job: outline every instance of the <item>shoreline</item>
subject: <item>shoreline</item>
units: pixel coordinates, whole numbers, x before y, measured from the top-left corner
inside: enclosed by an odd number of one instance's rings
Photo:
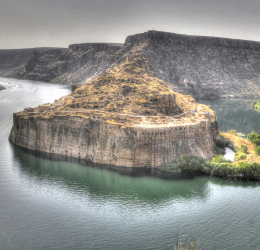
[[[202,98],[196,99],[195,97],[193,98],[197,101],[203,100],[201,101],[208,100],[222,100],[245,99],[250,99],[259,98],[259,94],[257,94],[253,96],[247,96],[233,97],[229,96],[218,98]],[[30,81],[42,83],[47,83],[62,85],[67,86],[71,86],[76,84],[67,84],[56,82],[48,82],[36,80],[26,79],[14,78],[10,77],[1,77],[0,75],[0,80],[1,78],[5,79],[18,80],[26,81]],[[82,86],[88,84],[88,83],[84,84],[80,84],[77,86]],[[189,95],[191,95],[187,93],[187,94],[184,93],[184,95]]]

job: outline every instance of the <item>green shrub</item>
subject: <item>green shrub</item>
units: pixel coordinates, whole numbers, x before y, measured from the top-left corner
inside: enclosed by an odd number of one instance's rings
[[[260,154],[260,134],[259,134],[255,132],[250,132],[252,133],[248,134],[248,140],[253,143],[253,144],[255,147],[255,151],[259,156]]]
[[[215,176],[232,178],[253,179],[260,179],[260,163],[251,162],[251,163],[240,162],[236,165],[229,163],[220,163],[212,162],[209,167],[205,167],[204,170],[205,173],[210,174]]]
[[[166,172],[170,172],[172,173],[176,172],[176,173],[180,172],[179,166],[178,165],[176,161],[175,161],[170,164],[162,164],[159,168],[159,170]]]
[[[225,152],[225,148],[215,147],[214,148],[214,154],[217,155],[224,155],[226,151]]]
[[[186,155],[181,155],[177,162],[175,161],[169,164],[162,164],[159,168],[159,170],[167,172],[179,172],[183,170],[188,171],[203,171],[204,167],[208,164],[203,158],[195,156],[193,156],[185,154]]]
[[[252,142],[254,145],[259,146],[260,146],[260,139],[256,139],[258,138],[254,139],[253,138]]]
[[[255,110],[259,111],[260,109],[260,102],[254,102],[254,104]]]
[[[239,159],[245,159],[246,158],[246,154],[244,153],[239,153]]]
[[[209,175],[211,175],[228,178],[256,179],[260,179],[260,163],[252,162],[251,163],[239,162],[237,166],[227,161],[222,163],[223,156],[218,156],[214,158],[217,158],[220,162],[213,161],[209,163],[202,158],[194,156],[186,155],[182,155],[178,160],[170,164],[163,164],[159,169],[163,171],[170,172],[176,172],[176,170],[179,174],[182,170],[189,171],[199,170]],[[246,156],[246,154],[241,152],[236,152],[237,156],[242,157]]]
[[[212,162],[211,165],[212,169],[211,174],[216,176],[225,177],[233,178],[237,176],[237,169],[234,164],[228,163],[218,163]]]
[[[225,139],[221,138],[217,140],[216,139],[216,143],[217,147],[223,148],[228,146],[228,143]]]
[[[260,164],[255,162],[254,162],[249,163],[241,162],[238,164],[239,168],[239,172],[243,177],[245,179],[259,179],[260,175]]]
[[[256,139],[260,139],[260,134],[257,133],[252,131],[250,134],[249,133],[247,137],[249,141],[253,143],[253,140]]]
[[[224,163],[229,162],[230,164],[231,161],[226,160],[223,155],[217,155],[212,159],[212,163],[213,162],[221,163],[226,162]]]
[[[238,152],[236,153],[241,152],[241,148],[237,146],[235,146],[235,152]]]
[[[242,152],[237,152],[236,151],[234,160],[237,161],[243,159],[247,158],[246,157],[246,154]]]
[[[255,152],[259,155],[260,155],[260,146],[258,146],[255,148]]]
[[[247,153],[248,149],[247,145],[243,144],[242,144],[240,148],[243,153]]]
[[[204,167],[207,163],[203,158],[195,156],[193,156],[185,154],[186,155],[181,155],[181,156],[178,160],[178,166],[183,170],[189,170],[202,171]]]

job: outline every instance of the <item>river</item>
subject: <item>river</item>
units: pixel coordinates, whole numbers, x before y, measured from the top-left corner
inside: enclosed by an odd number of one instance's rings
[[[34,107],[41,103],[52,102],[59,97],[70,93],[70,87],[62,85],[0,78],[0,82],[11,82],[3,85],[8,89],[0,91],[0,148],[0,249],[110,249],[173,249],[173,244],[177,243],[177,233],[181,236],[185,234],[200,241],[201,246],[207,245],[214,249],[245,249],[256,250],[260,248],[260,239],[259,235],[260,221],[259,209],[260,199],[260,182],[255,182],[230,181],[222,179],[203,176],[184,180],[166,180],[150,177],[137,177],[123,176],[114,172],[83,166],[68,162],[51,161],[28,154],[15,147],[7,140],[12,124],[12,113],[21,110],[25,107]],[[260,129],[257,124],[260,114],[241,111],[245,124]],[[217,114],[223,110],[227,113],[233,111],[227,107],[221,109],[222,101],[214,101],[211,105],[220,105]],[[226,130],[235,126],[220,123],[221,129]],[[248,133],[242,129],[238,132]]]

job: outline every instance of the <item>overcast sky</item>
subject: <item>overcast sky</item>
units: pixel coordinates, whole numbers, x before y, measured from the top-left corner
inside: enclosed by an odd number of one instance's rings
[[[144,32],[153,29],[162,31],[200,35],[211,36],[225,37],[260,41],[260,0],[0,0],[0,49],[15,48],[44,47],[68,47],[69,44],[75,43],[98,42],[106,42],[123,43],[128,35]]]

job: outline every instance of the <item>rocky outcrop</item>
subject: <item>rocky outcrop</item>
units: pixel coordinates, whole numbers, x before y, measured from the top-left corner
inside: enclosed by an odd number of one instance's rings
[[[82,84],[95,77],[107,67],[109,57],[117,51],[122,48],[123,45],[117,44],[97,44],[80,44],[70,45],[69,49],[63,48],[42,48],[13,50],[0,50],[0,75],[3,77],[11,77],[21,79],[26,79],[67,84]]]
[[[65,155],[81,159],[90,160],[96,163],[118,166],[133,167],[157,168],[164,163],[170,163],[183,154],[197,155],[209,160],[214,154],[214,139],[218,138],[219,134],[216,114],[208,106],[197,104],[191,96],[184,96],[164,86],[163,81],[148,75],[147,71],[152,72],[152,67],[140,53],[129,56],[125,62],[108,72],[106,76],[100,76],[86,85],[81,86],[68,96],[63,97],[51,104],[42,105],[37,108],[31,108],[18,113],[14,114],[14,122],[9,139],[17,146],[47,153]]]
[[[1,84],[0,86],[0,90],[4,90],[5,88],[5,86],[4,88]]]
[[[168,86],[178,91],[186,94],[190,94],[197,98],[211,99],[233,97],[248,97],[260,94],[259,82],[260,82],[260,42],[210,37],[203,37],[183,35],[171,33],[154,31],[147,32],[127,37],[125,43],[124,48],[115,53],[111,58],[110,62],[111,68],[123,62],[128,54],[135,53],[142,53],[152,66],[154,67],[157,77],[169,83]]]

